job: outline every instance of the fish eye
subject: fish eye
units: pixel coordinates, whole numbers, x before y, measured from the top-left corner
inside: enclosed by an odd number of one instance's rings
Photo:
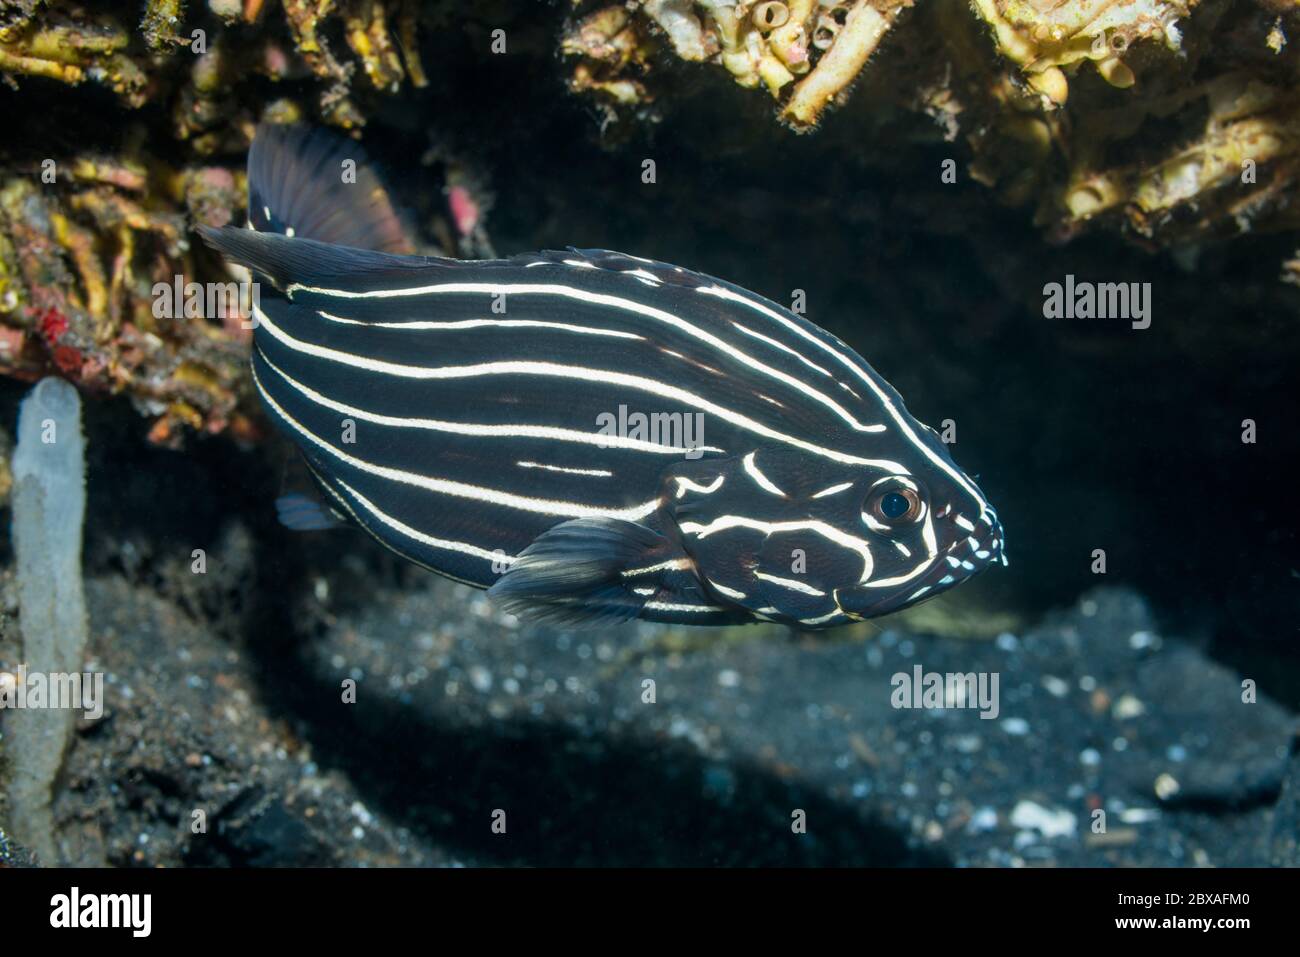
[[[881,512],[886,518],[897,519],[904,515],[911,508],[911,503],[901,493],[891,492],[882,497],[879,506]]]
[[[899,524],[914,520],[921,514],[921,498],[913,489],[896,487],[883,490],[876,493],[869,502],[869,510],[876,519],[887,524]]]

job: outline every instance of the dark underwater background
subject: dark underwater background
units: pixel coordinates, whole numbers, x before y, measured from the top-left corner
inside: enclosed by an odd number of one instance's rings
[[[699,632],[641,625],[577,632],[500,621],[478,594],[402,564],[359,533],[292,534],[273,521],[290,456],[283,443],[191,434],[177,450],[147,442],[150,424],[125,397],[84,397],[89,461],[85,566],[94,658],[129,695],[110,699],[109,719],[79,732],[56,803],[67,860],[92,865],[496,864],[663,865],[1296,865],[1296,713],[1300,706],[1300,559],[1295,516],[1300,289],[1277,280],[1295,234],[1252,234],[1194,250],[1148,250],[1110,231],[1054,242],[1023,208],[1005,208],[969,177],[941,183],[941,162],[963,151],[886,122],[887,143],[865,139],[850,102],[814,135],[794,136],[769,120],[770,106],[704,69],[678,76],[671,111],[611,143],[587,103],[569,94],[544,47],[487,64],[450,28],[421,41],[435,82],[376,103],[361,139],[421,229],[443,199],[444,153],[467,159],[490,202],[485,226],[498,255],[566,246],[611,248],[717,275],[781,302],[805,289],[811,318],[858,349],[929,425],[956,422],[955,456],[999,509],[1011,561],[915,612],[814,636],[768,627]],[[149,106],[128,115],[107,93],[38,102],[35,85],[0,95],[11,115],[6,154],[42,156],[71,139],[116,147],[127,124],[165,131],[169,117]],[[925,670],[999,672],[1003,695],[998,719],[891,708],[889,675]],[[1151,284],[1152,324],[1043,318],[1043,285],[1066,278]],[[0,380],[0,420],[11,433],[27,382]],[[18,623],[8,540],[0,546],[9,626]],[[359,704],[339,706],[338,686],[347,676],[359,681]],[[188,832],[193,806],[209,809],[212,834]],[[189,574],[191,548],[208,549],[208,575]],[[1259,703],[1241,705],[1241,680],[1257,682]],[[641,703],[644,678],[658,682],[658,704]],[[496,808],[510,815],[506,836],[489,829]],[[791,834],[792,810],[806,811],[808,834]],[[1096,808],[1111,815],[1105,834],[1089,830]],[[656,160],[656,183],[640,181],[644,158]],[[1242,420],[1257,422],[1258,441],[1242,443]],[[1097,548],[1106,550],[1106,574],[1091,570]],[[22,845],[21,821],[5,828]]]

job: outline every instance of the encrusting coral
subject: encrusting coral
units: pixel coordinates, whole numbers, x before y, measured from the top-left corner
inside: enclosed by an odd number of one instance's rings
[[[233,299],[222,315],[158,315],[159,289],[174,289],[176,277],[206,276],[235,281],[192,240],[193,224],[226,225],[244,204],[245,184],[239,154],[248,144],[258,121],[293,122],[315,115],[344,129],[364,125],[366,110],[357,105],[359,83],[366,95],[389,95],[406,82],[418,88],[426,83],[416,44],[417,2],[286,0],[273,16],[260,0],[149,1],[136,23],[116,8],[100,10],[37,0],[0,0],[0,76],[12,88],[53,80],[70,87],[102,87],[126,107],[163,106],[182,160],[178,165],[145,140],[144,128],[131,127],[114,155],[76,152],[42,156],[38,143],[11,141],[0,160],[0,373],[31,382],[54,370],[93,394],[127,393],[140,411],[154,420],[150,440],[174,446],[188,431],[223,432],[251,441],[263,434],[246,369],[249,333],[246,313]],[[308,96],[251,100],[237,88],[249,76],[287,85],[309,81]],[[467,224],[466,249],[487,244],[481,221]],[[464,207],[470,194],[464,186],[451,191]],[[209,161],[220,153],[227,165]]]
[[[666,72],[671,59],[716,64],[743,87],[763,89],[778,101],[777,117],[795,131],[811,132],[855,85],[868,86],[880,109],[916,108],[936,118],[949,141],[964,135],[972,153],[971,173],[1012,204],[1036,203],[1039,221],[1062,238],[1090,225],[1122,225],[1144,242],[1208,239],[1247,229],[1285,229],[1300,223],[1293,197],[1300,173],[1295,160],[1300,111],[1297,57],[1286,49],[1286,29],[1300,18],[1300,5],[1286,0],[1203,2],[1196,0],[1058,0],[973,0],[971,10],[956,0],[879,0],[653,0],[614,4],[579,2],[562,47],[573,61],[571,87],[602,98],[610,110],[644,106],[659,98],[652,76]],[[882,59],[883,77],[868,67],[873,58]],[[610,56],[616,48],[636,55]]]
[[[51,367],[90,390],[110,393],[127,390],[143,412],[158,417],[151,437],[163,443],[175,438],[177,425],[213,432],[233,427],[237,435],[255,436],[257,427],[238,407],[247,399],[242,334],[235,314],[223,325],[156,317],[154,289],[180,275],[193,275],[193,254],[186,239],[186,215],[149,209],[159,195],[169,195],[176,204],[207,220],[227,221],[242,192],[235,177],[222,167],[161,172],[153,183],[142,168],[96,157],[79,157],[60,174],[57,162],[49,168],[59,188],[43,187],[39,175],[9,177],[0,187],[0,367],[6,374],[31,381]]]
[[[40,77],[74,85],[89,81],[107,86],[132,106],[141,106],[147,99],[145,70],[125,51],[132,40],[128,28],[108,17],[79,18],[58,9],[43,10],[40,2],[0,4],[0,74]]]

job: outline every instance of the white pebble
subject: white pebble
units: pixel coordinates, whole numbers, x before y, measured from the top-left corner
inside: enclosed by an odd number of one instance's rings
[[[1158,646],[1159,640],[1155,635],[1148,631],[1140,630],[1132,634],[1129,639],[1129,644],[1135,651]]]
[[[972,833],[979,833],[994,830],[998,824],[998,815],[992,807],[986,806],[979,808],[973,813],[966,829]]]
[[[1121,811],[1119,815],[1121,822],[1130,824],[1147,823],[1158,820],[1160,815],[1158,810],[1142,808],[1129,808]]]
[[[1168,800],[1179,792],[1181,787],[1177,779],[1167,773],[1162,773],[1157,778],[1154,785],[1154,790],[1158,798],[1162,800]]]
[[[1146,709],[1143,703],[1133,695],[1125,694],[1116,701],[1112,709],[1112,716],[1118,720],[1125,720],[1138,717],[1145,713]]]
[[[1074,814],[1063,809],[1051,809],[1027,800],[1022,800],[1015,805],[1010,817],[1011,824],[1018,829],[1038,831],[1044,838],[1068,837],[1073,836],[1077,830],[1077,819]]]
[[[1063,698],[1069,691],[1069,683],[1058,677],[1051,675],[1047,675],[1042,678],[1042,683],[1045,689],[1056,698]]]
[[[1023,736],[1029,733],[1030,729],[1030,725],[1024,718],[1013,717],[1001,720],[1001,726],[1005,732],[1014,736]]]

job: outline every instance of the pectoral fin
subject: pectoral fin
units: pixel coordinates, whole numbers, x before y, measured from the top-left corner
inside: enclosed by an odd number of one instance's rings
[[[275,502],[278,520],[285,527],[294,531],[321,531],[347,527],[346,523],[334,513],[321,501],[301,492],[291,492],[277,498]]]
[[[507,572],[488,590],[488,596],[502,609],[524,618],[574,625],[623,621],[637,617],[648,598],[636,592],[624,578],[623,572],[652,565],[669,551],[669,542],[654,530],[633,522],[608,518],[583,518],[563,522],[539,536],[514,561]]]

